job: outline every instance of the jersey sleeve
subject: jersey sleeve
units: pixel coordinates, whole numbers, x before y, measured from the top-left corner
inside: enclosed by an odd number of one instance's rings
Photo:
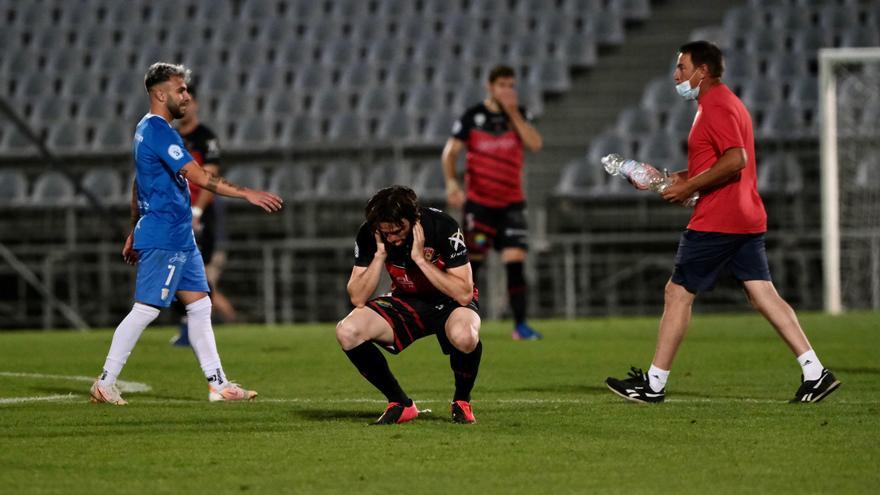
[[[457,222],[448,215],[439,216],[435,225],[435,233],[438,245],[436,249],[445,262],[447,268],[453,268],[466,265],[469,261],[468,251],[466,245],[463,233]]]
[[[161,125],[151,125],[151,132],[148,140],[145,144],[157,154],[166,165],[175,173],[179,172],[182,167],[194,159],[188,151],[187,151],[179,134],[169,126],[160,124]]]
[[[376,243],[375,236],[366,223],[364,223],[359,230],[356,239],[354,251],[354,265],[361,267],[369,266],[373,259],[376,251]]]
[[[453,123],[451,137],[458,139],[465,142],[468,140],[470,131],[473,125],[471,116],[472,112],[468,111],[461,116]]]
[[[707,130],[712,142],[717,148],[719,155],[732,148],[745,148],[746,146],[740,124],[734,113],[727,109],[720,109],[705,120]]]

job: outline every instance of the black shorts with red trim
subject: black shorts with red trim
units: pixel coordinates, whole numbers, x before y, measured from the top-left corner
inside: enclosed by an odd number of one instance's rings
[[[384,346],[391,354],[397,354],[417,340],[432,334],[436,335],[438,341],[444,354],[450,354],[453,348],[446,335],[445,328],[446,322],[453,311],[461,307],[466,307],[478,313],[478,302],[474,300],[466,306],[461,306],[451,298],[430,300],[409,296],[384,295],[370,300],[366,305],[386,320],[393,330],[394,338],[394,345]]]
[[[493,246],[497,251],[506,248],[528,249],[528,232],[524,202],[515,203],[503,208],[491,208],[469,200],[465,203],[464,214],[464,233],[468,250],[471,255],[485,256]]]

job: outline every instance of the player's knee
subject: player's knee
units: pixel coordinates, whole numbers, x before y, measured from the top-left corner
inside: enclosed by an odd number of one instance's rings
[[[675,305],[690,304],[694,297],[685,287],[670,281],[665,285],[664,296],[665,304],[670,305]]]
[[[343,349],[350,349],[358,345],[365,340],[355,324],[354,326],[348,317],[339,322],[336,327],[336,337],[338,342]]]
[[[472,323],[459,325],[450,332],[449,337],[450,343],[458,350],[464,353],[469,353],[473,352],[479,342],[479,329],[477,325]]]

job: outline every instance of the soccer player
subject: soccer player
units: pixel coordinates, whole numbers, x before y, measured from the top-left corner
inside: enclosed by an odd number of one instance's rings
[[[692,305],[698,292],[711,290],[721,272],[728,268],[741,284],[750,303],[767,319],[794,354],[803,371],[802,382],[791,402],[819,402],[841,384],[821,363],[803,331],[793,310],[778,294],[772,282],[765,250],[766,213],[757,189],[754,136],[751,118],[745,106],[721,80],[723,69],[722,53],[718,47],[706,41],[694,41],[681,46],[674,75],[677,92],[686,100],[698,100],[698,110],[688,138],[688,169],[674,175],[674,181],[662,194],[668,202],[682,203],[699,191],[700,196],[686,230],[681,236],[672,275],[665,288],[665,303],[654,357],[647,374],[633,366],[627,379],[608,378],[605,383],[616,394],[635,402],[663,402],[666,384],[675,355],[689,325]]]
[[[191,345],[208,382],[210,401],[250,400],[258,394],[254,391],[245,390],[225,376],[217,350],[211,322],[211,305],[203,260],[194,240],[188,180],[214,193],[244,199],[268,212],[279,211],[282,206],[282,199],[271,193],[253,190],[230,183],[223,178],[205,171],[185,148],[181,137],[171,126],[171,120],[185,116],[190,99],[187,89],[188,70],[184,66],[158,62],[151,65],[145,76],[145,86],[150,102],[150,111],[141,120],[135,130],[133,148],[136,176],[132,192],[132,231],[126,239],[122,253],[125,262],[138,265],[134,304],[132,310],[117,327],[101,374],[90,389],[92,403],[126,404],[115,384],[116,380],[142,332],[175,297],[186,305]]]
[[[542,336],[526,323],[527,297],[527,286],[524,274],[524,263],[528,247],[525,197],[522,184],[523,147],[535,152],[540,150],[543,144],[541,135],[530,123],[531,118],[525,109],[519,106],[515,83],[515,72],[510,66],[498,65],[490,71],[487,84],[487,96],[484,101],[470,108],[456,121],[442,154],[442,164],[446,182],[447,201],[450,207],[460,208],[464,205],[465,236],[475,279],[479,279],[479,271],[491,248],[499,250],[506,269],[508,293],[515,326],[512,335],[514,339],[537,340]],[[456,163],[461,151],[466,148],[465,192],[456,178]]]
[[[469,397],[476,379],[482,353],[477,297],[463,234],[455,220],[439,210],[420,207],[415,193],[405,186],[393,186],[378,191],[369,201],[365,210],[366,221],[360,228],[356,238],[354,266],[347,287],[354,310],[337,324],[336,337],[344,352],[361,374],[387,398],[388,404],[383,414],[374,424],[394,424],[414,420],[420,414],[415,404],[401,388],[377,345],[396,355],[419,338],[435,333],[444,354],[449,355],[455,382],[455,390],[451,406],[452,420],[458,423],[475,423]],[[391,294],[370,299],[377,287],[383,267],[393,280]]]

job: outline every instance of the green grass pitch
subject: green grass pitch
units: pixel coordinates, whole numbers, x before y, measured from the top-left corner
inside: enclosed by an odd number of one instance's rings
[[[488,323],[483,327],[484,359],[474,395],[475,425],[454,425],[448,419],[453,377],[433,337],[388,360],[402,385],[421,407],[433,410],[410,424],[367,428],[385,407],[381,396],[357,373],[335,343],[332,324],[289,327],[229,326],[217,328],[219,349],[229,376],[261,393],[254,403],[208,403],[206,386],[191,351],[167,345],[172,328],[147,329],[120,379],[147,384],[151,390],[125,394],[129,407],[98,406],[87,403],[88,377],[98,374],[110,342],[110,331],[0,333],[0,493],[151,493],[669,493],[876,493],[880,476],[880,312],[836,317],[804,314],[800,317],[823,363],[835,372],[844,385],[824,402],[810,405],[786,404],[797,388],[800,371],[793,357],[766,322],[756,315],[696,315],[671,376],[665,405],[641,405],[624,402],[604,388],[604,377],[623,375],[630,365],[647,367],[654,347],[657,318],[598,319],[533,322],[547,337],[541,342],[511,342],[507,323]]]

